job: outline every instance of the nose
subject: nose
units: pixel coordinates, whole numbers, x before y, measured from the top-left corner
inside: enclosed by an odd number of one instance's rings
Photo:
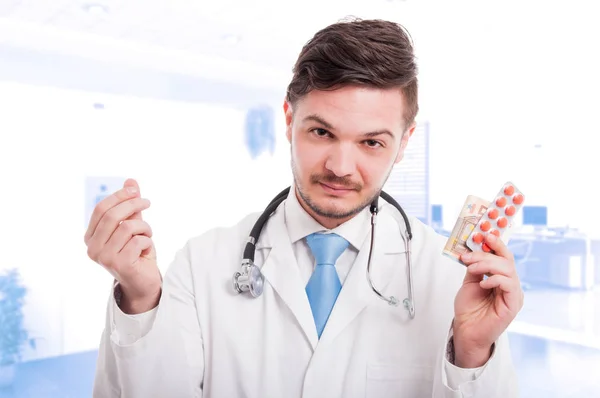
[[[355,156],[351,148],[342,144],[332,146],[332,148],[326,162],[325,167],[334,174],[339,177],[345,177],[353,174],[356,169],[356,161]]]

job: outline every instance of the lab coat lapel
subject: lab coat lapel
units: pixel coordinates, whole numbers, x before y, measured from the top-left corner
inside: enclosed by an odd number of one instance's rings
[[[261,271],[266,280],[289,308],[302,329],[314,350],[318,341],[317,333],[309,302],[301,276],[284,221],[283,205],[272,217],[265,228],[266,241],[257,245],[259,249],[271,247]]]
[[[369,232],[348,275],[329,318],[318,345],[326,344],[331,341],[351,323],[368,304],[376,300],[381,300],[372,289],[367,276],[367,266],[371,236]],[[371,264],[371,279],[375,287],[387,297],[390,293],[385,289],[398,272],[405,269],[405,251],[396,221],[388,215],[384,217],[380,216],[375,232],[375,239]],[[396,297],[401,292],[393,292]],[[397,297],[401,301],[401,297]]]

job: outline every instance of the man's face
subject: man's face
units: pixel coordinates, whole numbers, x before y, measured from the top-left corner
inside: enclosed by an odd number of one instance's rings
[[[333,91],[312,91],[294,105],[293,110],[289,103],[284,103],[287,128],[286,135],[291,144],[292,170],[300,203],[314,218],[327,228],[332,228],[346,221],[369,205],[384,185],[394,165],[402,159],[405,147],[416,126],[406,127],[402,116],[405,106],[400,89],[380,89],[349,86]]]

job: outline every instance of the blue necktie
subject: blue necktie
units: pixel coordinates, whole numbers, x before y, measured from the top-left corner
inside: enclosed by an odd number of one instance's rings
[[[341,284],[335,268],[335,263],[339,257],[348,246],[349,242],[337,234],[319,234],[315,233],[306,237],[306,241],[310,248],[316,261],[316,266],[306,287],[306,290],[313,315],[319,338],[320,338],[339,293],[341,289]]]

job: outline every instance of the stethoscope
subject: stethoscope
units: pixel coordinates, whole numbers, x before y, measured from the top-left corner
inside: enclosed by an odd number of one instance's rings
[[[258,266],[254,264],[255,246],[261,232],[268,219],[277,208],[287,197],[291,187],[288,187],[277,195],[266,208],[254,225],[247,240],[243,255],[243,259],[241,265],[241,270],[235,273],[233,277],[233,285],[236,292],[241,293],[248,291],[254,298],[258,297],[262,294],[264,286],[264,278]],[[412,233],[408,217],[399,204],[388,194],[381,190],[380,196],[395,207],[400,212],[405,224],[405,233],[401,235],[406,249],[406,253],[408,289],[408,298],[403,299],[403,305],[408,312],[411,319],[415,317],[415,309],[413,293],[413,284],[411,258],[411,245]],[[379,210],[378,205],[378,197],[370,204],[371,220],[371,232],[370,247],[367,268],[367,278],[372,289],[379,297],[393,306],[398,306],[399,300],[394,296],[386,297],[375,288],[370,276],[370,272],[372,253],[375,237],[375,226]]]

